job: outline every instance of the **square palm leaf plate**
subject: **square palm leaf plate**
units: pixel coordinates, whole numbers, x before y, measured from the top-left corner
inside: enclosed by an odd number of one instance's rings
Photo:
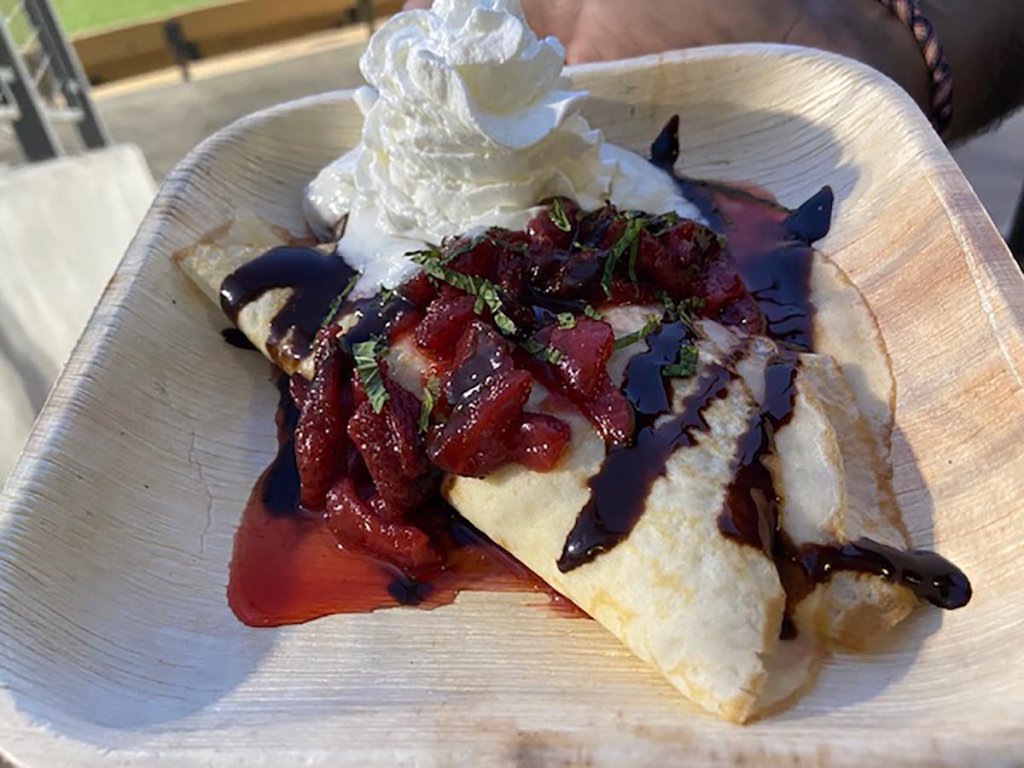
[[[430,612],[407,609],[331,617],[300,626],[255,631],[238,623],[224,597],[234,531],[252,485],[275,451],[275,394],[266,363],[221,341],[225,319],[173,264],[169,256],[246,208],[272,223],[299,231],[302,188],[321,167],[358,141],[362,119],[349,93],[328,94],[285,105],[243,119],[202,144],[169,176],[42,414],[0,501],[0,753],[17,766],[110,765],[682,764],[1021,764],[1024,748],[1024,280],[963,176],[918,110],[896,86],[864,66],[816,51],[738,45],[576,68],[571,76],[591,93],[586,115],[610,140],[643,152],[672,114],[682,116],[682,170],[696,177],[757,184],[792,207],[828,183],[836,192],[835,226],[819,247],[843,267],[867,297],[891,354],[897,386],[894,480],[915,546],[935,547],[970,574],[976,596],[961,612],[921,610],[865,656],[833,655],[813,692],[787,712],[741,728],[700,713],[596,624],[543,610],[544,595],[464,593],[456,604]]]

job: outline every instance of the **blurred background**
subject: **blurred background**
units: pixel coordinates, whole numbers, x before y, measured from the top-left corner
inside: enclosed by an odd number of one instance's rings
[[[373,26],[402,5],[395,0],[0,0],[0,484],[8,473],[39,409],[148,207],[161,178],[199,141],[243,115],[283,101],[361,84],[357,63]],[[1024,181],[1024,113],[1019,113],[994,130],[952,150],[997,226],[1020,246],[1024,221],[1015,220]]]

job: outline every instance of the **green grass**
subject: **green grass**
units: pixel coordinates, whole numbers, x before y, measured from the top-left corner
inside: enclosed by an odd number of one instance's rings
[[[179,11],[210,3],[212,0],[52,0],[68,35],[115,25],[120,25],[166,15]]]

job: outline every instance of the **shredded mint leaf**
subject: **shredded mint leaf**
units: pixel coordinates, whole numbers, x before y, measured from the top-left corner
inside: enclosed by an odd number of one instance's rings
[[[440,383],[437,377],[432,376],[427,381],[424,387],[419,422],[419,432],[426,433],[430,424],[430,418],[438,399],[440,395]]]
[[[661,325],[661,318],[655,315],[650,315],[647,319],[643,327],[637,331],[615,340],[614,345],[614,350],[619,350],[641,341]]]
[[[532,355],[537,355],[544,350],[545,346],[536,340],[531,338],[523,341],[521,345],[523,349]]]
[[[678,319],[675,307],[675,302],[667,292],[660,292],[659,299],[664,308],[664,314],[667,320],[672,321]]]
[[[692,328],[694,320],[694,316],[704,307],[705,302],[702,298],[694,296],[679,301],[675,306],[675,314],[685,323]]]
[[[603,316],[600,312],[590,305],[586,305],[583,310],[585,315],[589,318],[596,320],[603,320]]]
[[[576,327],[577,323],[575,316],[570,312],[564,312],[557,315],[557,321],[560,328],[565,329],[572,329]]]
[[[321,323],[321,328],[328,326],[333,322],[337,315],[344,300],[344,294],[339,294],[332,302],[325,316]]]
[[[380,339],[373,339],[353,345],[352,349],[355,365],[360,381],[375,413],[380,413],[389,398],[380,370],[379,361],[386,354],[387,348],[386,344]]]
[[[508,336],[518,336],[519,330],[513,319],[504,311],[501,291],[499,287],[487,279],[464,274],[448,267],[441,261],[440,253],[433,251],[421,251],[407,254],[414,262],[422,266],[428,276],[448,284],[475,298],[474,311],[480,314],[486,308],[490,310],[495,324],[499,331]]]
[[[702,310],[705,305],[705,301],[700,297],[695,296],[686,298],[676,302],[666,293],[662,293],[660,299],[665,309],[665,314],[668,319],[672,321],[681,320],[692,327],[694,316]]]
[[[522,243],[509,242],[505,240],[501,240],[499,241],[492,238],[488,241],[493,245],[506,251],[510,251],[525,255],[529,252],[529,245]]]
[[[556,364],[564,359],[564,353],[553,347],[541,343],[535,339],[532,338],[524,340],[521,344],[522,348],[530,354],[539,359],[552,364]]]
[[[518,332],[518,328],[513,320],[502,311],[497,311],[493,313],[493,320],[496,326],[501,333],[507,336],[515,336]]]
[[[560,198],[555,198],[549,210],[549,217],[554,225],[560,230],[564,232],[570,232],[572,229],[572,224]]]
[[[662,367],[662,375],[667,378],[688,378],[693,376],[697,372],[698,358],[698,351],[695,345],[691,342],[687,341],[682,344],[680,348],[678,361],[673,364]]]
[[[321,323],[321,327],[325,327],[334,322],[341,307],[345,300],[354,288],[362,274],[357,272],[352,277],[342,292],[332,302],[325,317]]]
[[[451,249],[446,252],[439,255],[439,259],[442,263],[447,264],[461,256],[470,253],[482,243],[486,241],[495,242],[489,236],[489,234],[473,236],[456,247]]]
[[[694,234],[694,244],[703,252],[709,251],[713,243],[723,250],[728,250],[728,240],[722,235],[717,233],[709,228],[702,226],[698,226]]]
[[[675,211],[671,211],[658,216],[654,219],[649,230],[653,235],[658,236],[665,234],[682,220],[680,216]]]
[[[639,248],[639,237],[630,244],[630,254],[628,262],[628,273],[630,280],[634,283],[638,282],[636,271],[636,263],[638,258]]]
[[[704,308],[705,304],[705,300],[698,296],[692,296],[678,302],[676,306],[678,311],[690,314],[698,312]]]
[[[610,250],[605,260],[602,277],[602,286],[606,296],[611,297],[611,287],[614,271],[622,257],[638,238],[647,225],[648,219],[641,217],[630,219],[623,234]]]
[[[435,248],[429,248],[422,250],[407,252],[406,257],[418,264],[424,265],[428,262],[435,262],[444,263],[447,261],[440,250]]]

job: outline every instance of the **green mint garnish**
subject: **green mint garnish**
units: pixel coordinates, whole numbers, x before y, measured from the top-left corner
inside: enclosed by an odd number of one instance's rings
[[[495,325],[500,332],[508,336],[518,336],[519,330],[515,323],[504,310],[501,291],[499,287],[487,279],[464,274],[446,266],[442,256],[438,250],[413,252],[408,255],[411,260],[420,265],[428,276],[445,283],[475,298],[474,311],[480,314],[486,308],[491,312]]]
[[[334,322],[341,307],[345,300],[354,288],[362,274],[357,272],[352,277],[342,292],[332,302],[320,326],[325,327]]]
[[[705,302],[702,298],[694,296],[683,299],[676,303],[667,293],[663,293],[660,298],[665,310],[666,318],[672,321],[680,320],[692,327],[694,320],[694,316],[703,309]]]
[[[572,224],[560,198],[555,198],[549,209],[549,217],[554,225],[560,230],[564,232],[570,232],[572,229]]]
[[[353,345],[352,351],[356,369],[359,379],[375,413],[380,413],[389,398],[380,370],[379,361],[387,352],[387,345],[381,339],[374,339]]]
[[[440,384],[438,379],[432,376],[427,381],[423,389],[423,394],[419,424],[419,432],[426,433],[430,424],[430,418],[438,399],[440,395]]]
[[[604,264],[602,278],[602,286],[606,296],[611,297],[611,286],[614,272],[619,262],[627,250],[631,248],[647,225],[648,219],[641,217],[630,219],[623,234],[609,251]]]
[[[639,248],[639,238],[633,240],[630,246],[630,254],[628,262],[628,272],[629,278],[634,284],[638,282],[636,271],[636,263],[638,258]]]
[[[499,310],[492,313],[494,324],[503,335],[510,336],[517,336],[518,329],[514,321],[503,312]]]
[[[552,364],[556,364],[560,362],[564,359],[564,353],[553,347],[541,343],[535,339],[529,338],[520,343],[523,349],[533,356],[539,359]]]
[[[637,331],[615,340],[613,349],[617,351],[641,341],[661,325],[661,318],[655,315],[649,315],[643,327]]]
[[[681,217],[676,212],[668,212],[655,218],[652,222],[650,229],[652,235],[657,236],[665,234],[681,221]]]
[[[693,376],[697,372],[698,358],[698,351],[696,347],[692,342],[686,341],[681,345],[677,362],[663,367],[662,372],[663,376],[667,378],[688,378]]]

